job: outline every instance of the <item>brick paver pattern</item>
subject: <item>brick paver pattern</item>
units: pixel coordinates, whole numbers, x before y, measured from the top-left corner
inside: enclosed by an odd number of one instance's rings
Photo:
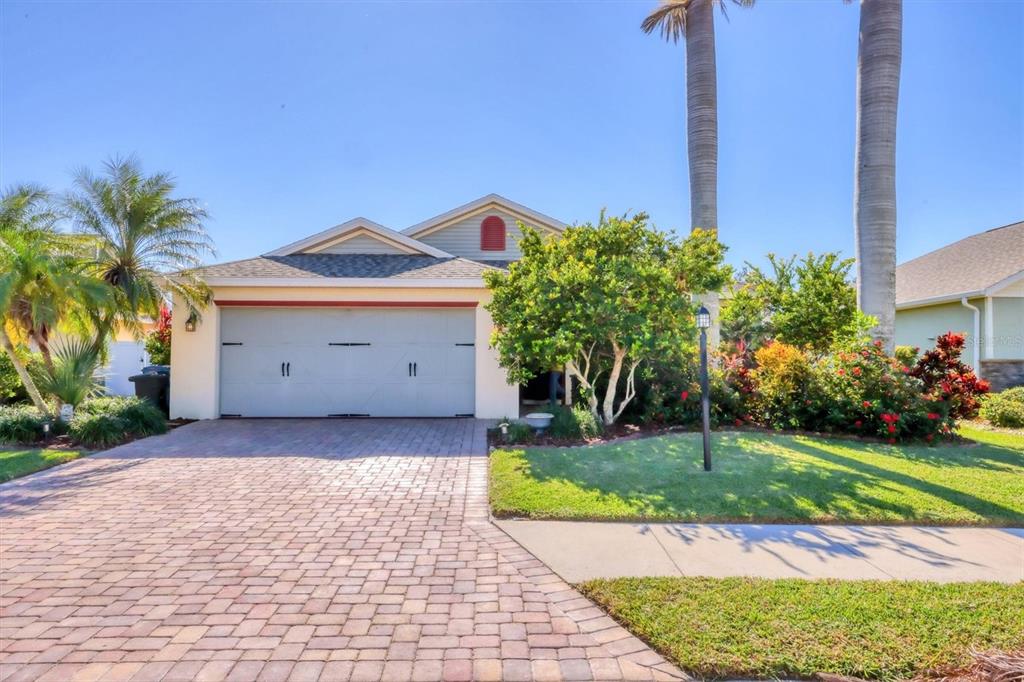
[[[130,680],[137,681],[236,680],[486,680],[679,679],[682,673],[603,613],[488,521],[485,422],[461,420],[250,420],[199,422],[0,486],[0,680]]]

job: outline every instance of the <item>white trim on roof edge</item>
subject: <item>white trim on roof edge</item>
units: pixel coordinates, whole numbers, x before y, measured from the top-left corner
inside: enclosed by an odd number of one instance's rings
[[[963,298],[977,298],[994,296],[1001,290],[1018,282],[1024,280],[1024,269],[1022,271],[1003,279],[984,289],[956,293],[921,299],[912,300],[897,304],[895,309],[900,310],[954,302],[958,302]]]
[[[991,296],[996,294],[1001,290],[1006,288],[1020,281],[1024,280],[1024,270],[1001,280],[992,285],[985,290],[985,296]]]
[[[486,288],[482,278],[424,278],[420,279],[408,278],[333,278],[326,277],[294,278],[223,277],[212,277],[204,280],[209,287],[268,287],[354,288]]]
[[[471,214],[492,204],[505,209],[509,212],[520,214],[539,224],[538,226],[560,232],[568,226],[564,223],[497,194],[492,193],[412,226],[403,230],[404,234],[414,237],[433,230],[466,215]]]
[[[353,230],[362,229],[379,237],[383,240],[400,244],[426,255],[442,258],[453,258],[453,255],[412,238],[402,233],[365,218],[358,217],[262,255],[267,256],[285,256],[295,254],[311,247],[335,241],[339,237]]]
[[[911,308],[922,307],[947,303],[959,303],[962,298],[975,298],[984,296],[984,290],[977,290],[927,298],[908,301],[896,304],[896,310],[901,310]]]

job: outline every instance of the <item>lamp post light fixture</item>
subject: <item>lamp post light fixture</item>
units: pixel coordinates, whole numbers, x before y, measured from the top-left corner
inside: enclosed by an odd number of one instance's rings
[[[696,315],[697,326],[700,331],[700,375],[703,440],[703,465],[705,471],[711,471],[710,424],[710,404],[707,349],[707,331],[711,324],[711,314],[702,304]]]

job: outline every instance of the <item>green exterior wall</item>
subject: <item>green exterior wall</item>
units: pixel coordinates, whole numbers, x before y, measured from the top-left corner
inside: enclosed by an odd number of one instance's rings
[[[962,359],[972,366],[976,365],[972,350],[973,312],[958,303],[950,303],[897,311],[895,322],[895,340],[897,345],[906,345],[920,347],[921,353],[935,346],[935,338],[949,331],[963,333],[967,341]],[[984,303],[983,299],[968,301],[983,310]],[[982,333],[984,329],[984,320],[982,319]]]
[[[1002,298],[992,298],[994,312],[993,316],[992,353],[992,358],[999,359],[1024,359],[1024,297]]]
[[[897,345],[917,346],[923,351],[933,347],[936,337],[948,331],[964,333],[967,342],[963,356],[963,361],[975,368],[977,363],[973,355],[973,312],[958,302],[896,311],[895,336]],[[1024,359],[1024,297],[993,298],[992,358],[1003,359]],[[983,358],[989,357],[985,354],[986,302],[985,298],[971,298],[968,302],[980,309],[981,354]]]

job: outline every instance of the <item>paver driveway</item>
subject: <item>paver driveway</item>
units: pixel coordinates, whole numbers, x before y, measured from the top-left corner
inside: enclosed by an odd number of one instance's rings
[[[616,624],[488,521],[485,424],[474,420],[255,420],[202,422],[0,486],[0,624],[0,679],[202,680],[553,679],[640,679],[680,677],[678,671]]]

